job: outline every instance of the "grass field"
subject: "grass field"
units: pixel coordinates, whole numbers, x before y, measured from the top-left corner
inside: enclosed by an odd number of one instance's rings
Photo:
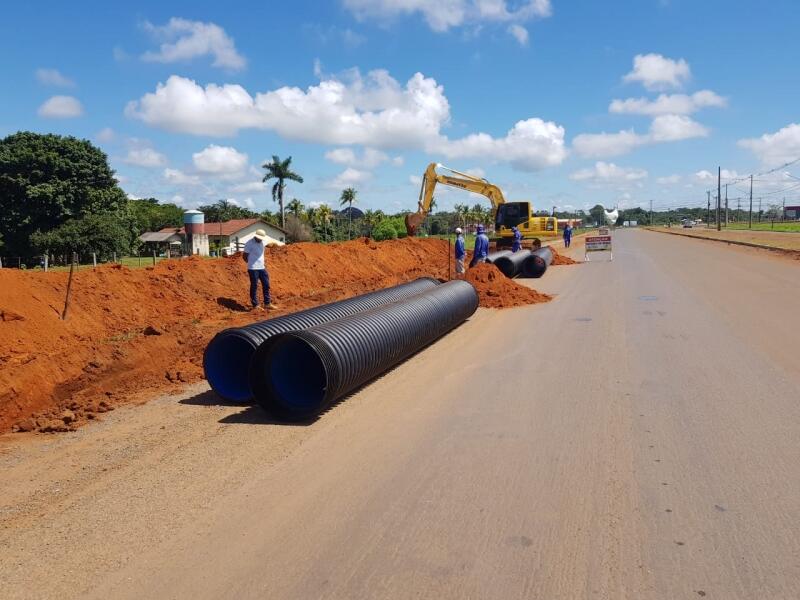
[[[738,229],[729,228],[718,231],[713,228],[686,228],[674,227],[670,229],[662,227],[653,227],[652,230],[664,231],[688,237],[711,239],[727,240],[749,244],[755,244],[777,249],[796,251],[800,250],[800,235],[795,235],[791,232],[783,231]]]
[[[766,231],[787,232],[800,233],[800,221],[784,222],[776,222],[774,223],[761,221],[761,223],[755,222],[752,225],[752,231]],[[739,222],[737,223],[731,223],[724,229],[731,230],[737,230],[750,229],[747,222]]]

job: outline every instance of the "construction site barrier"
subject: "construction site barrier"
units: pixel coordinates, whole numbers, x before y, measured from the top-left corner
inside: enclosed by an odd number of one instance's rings
[[[499,257],[494,264],[506,277],[513,278],[521,273],[523,263],[531,254],[531,250],[523,249],[505,256]]]
[[[548,245],[532,252],[530,256],[526,258],[522,266],[522,274],[524,277],[537,278],[543,276],[553,259],[553,254],[552,250]]]
[[[438,286],[440,282],[431,278],[420,278],[407,283],[267,320],[240,327],[226,329],[217,334],[209,343],[204,353],[203,364],[206,379],[214,391],[228,401],[243,403],[254,399],[248,381],[248,370],[251,359],[258,346],[276,334],[305,329],[401,300]]]
[[[494,264],[496,260],[505,256],[511,255],[513,251],[509,250],[499,250],[501,251],[496,251],[488,254],[486,258],[486,262],[490,264]]]
[[[462,323],[478,309],[478,294],[472,285],[462,280],[454,280],[420,293],[407,299],[304,330],[277,335],[259,347],[251,360],[250,383],[257,402],[272,414],[287,420],[298,421],[310,419],[335,402],[420,350]]]

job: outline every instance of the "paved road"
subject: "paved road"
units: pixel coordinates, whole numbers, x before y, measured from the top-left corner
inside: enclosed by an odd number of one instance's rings
[[[60,477],[73,496],[50,511],[38,505],[0,530],[0,546],[19,560],[0,559],[0,582],[11,597],[182,598],[527,598],[558,599],[800,598],[800,372],[797,353],[799,264],[758,253],[650,232],[622,231],[617,233],[614,261],[553,269],[535,287],[559,295],[547,305],[503,311],[480,311],[471,321],[304,429],[263,423],[261,416],[209,405],[207,393],[183,404],[162,400],[117,416],[58,449],[77,465],[102,443],[119,476],[105,484],[99,468],[94,482],[76,485],[68,472]],[[59,471],[34,452],[22,459],[17,448],[8,470],[22,490],[25,461]],[[116,430],[148,441],[118,456],[107,448],[122,442]],[[168,438],[156,425],[158,417],[175,429]]]

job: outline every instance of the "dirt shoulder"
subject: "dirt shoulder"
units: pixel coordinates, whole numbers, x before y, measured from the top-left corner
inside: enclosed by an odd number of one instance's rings
[[[212,336],[223,329],[341,299],[426,276],[448,279],[448,268],[455,267],[445,240],[414,238],[377,243],[364,239],[332,244],[303,243],[267,249],[273,297],[280,309],[274,313],[250,312],[245,264],[238,256],[225,259],[188,258],[165,261],[144,269],[109,266],[78,271],[74,277],[69,317],[65,322],[60,319],[67,283],[67,272],[28,272],[11,269],[0,269],[0,434],[10,431],[67,432],[124,404],[145,402],[159,392],[179,390],[202,379],[202,352]],[[550,299],[512,281],[476,272],[472,278],[484,306],[506,307],[541,302]]]
[[[718,231],[714,229],[694,229],[653,227],[644,229],[651,231],[720,242],[783,252],[792,257],[800,259],[800,233],[744,230],[726,230]]]

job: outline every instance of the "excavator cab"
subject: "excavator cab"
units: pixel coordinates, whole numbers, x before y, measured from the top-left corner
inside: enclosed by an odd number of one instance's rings
[[[503,228],[509,229],[527,222],[530,218],[530,202],[508,202],[498,206],[495,218],[495,231],[499,234]]]

